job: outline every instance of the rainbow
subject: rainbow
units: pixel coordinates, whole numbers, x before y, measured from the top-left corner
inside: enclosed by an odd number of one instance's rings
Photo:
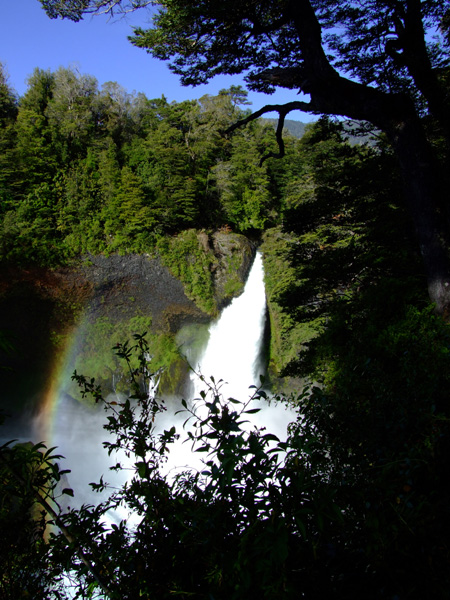
[[[53,445],[55,441],[55,426],[60,408],[64,390],[70,380],[74,370],[75,359],[79,351],[79,346],[86,320],[83,317],[79,323],[66,333],[64,342],[61,344],[61,348],[55,354],[49,373],[48,381],[41,400],[36,421],[36,432],[41,440],[48,446]]]

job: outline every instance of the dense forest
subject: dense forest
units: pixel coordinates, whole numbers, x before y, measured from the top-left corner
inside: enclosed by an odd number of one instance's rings
[[[360,44],[329,38],[340,68],[350,67],[380,87],[369,88],[365,110],[373,122],[361,121],[362,143],[350,143],[342,120],[322,116],[297,138],[249,112],[246,91],[236,86],[196,101],[176,103],[129,93],[114,82],[99,88],[94,78],[63,67],[54,73],[35,69],[25,94],[18,99],[3,70],[0,75],[0,265],[23,270],[32,265],[51,270],[89,260],[90,256],[134,253],[160,257],[202,309],[211,314],[211,271],[200,237],[217,231],[242,233],[263,251],[269,318],[268,381],[254,396],[264,401],[271,390],[277,400],[295,407],[297,418],[284,441],[265,430],[246,431],[242,424],[250,410],[243,399],[224,399],[215,380],[205,381],[206,416],[184,400],[180,407],[195,424],[189,433],[194,449],[205,457],[203,472],[187,470],[171,480],[161,469],[178,432],[173,427],[157,434],[155,423],[166,408],[160,398],[149,395],[148,342],[141,331],[130,340],[118,340],[114,352],[129,371],[128,396],[121,404],[107,400],[89,372],[74,375],[83,395],[106,406],[106,429],[116,436],[109,449],[125,448],[134,467],[128,484],[97,505],[60,511],[75,491],[65,487],[64,462],[55,450],[38,445],[5,445],[0,451],[0,520],[2,532],[0,598],[167,598],[232,599],[325,598],[389,600],[449,598],[450,584],[449,432],[450,332],[445,304],[434,304],[430,276],[444,283],[445,266],[433,272],[433,261],[449,251],[444,231],[449,210],[443,199],[440,206],[439,247],[427,248],[419,225],[420,211],[408,196],[413,187],[432,202],[418,173],[405,183],[405,175],[417,159],[426,174],[425,154],[432,153],[436,177],[434,189],[442,192],[449,155],[444,113],[420,72],[408,79],[410,63],[417,67],[406,33],[387,53],[389,69],[383,71],[360,13],[345,2],[339,7],[341,23],[356,23],[365,33]],[[157,29],[136,32],[135,41],[167,60],[171,43],[180,57],[174,69],[186,78],[211,76],[218,68],[208,53],[220,54],[227,69],[237,73],[232,52],[261,68],[260,90],[268,86],[267,66],[274,55],[272,33],[280,28],[278,47],[290,57],[288,41],[298,35],[315,47],[316,38],[303,30],[290,3],[265,2],[266,18],[259,23],[250,2],[239,2],[252,18],[238,22],[270,40],[258,56],[250,43],[235,50],[234,11],[225,16],[216,2],[201,3],[201,10],[167,1]],[[301,46],[309,80],[314,112],[327,113],[329,87],[320,87],[329,75],[321,56],[315,76],[308,70],[309,50]],[[46,1],[44,7],[77,21],[89,4]],[[110,524],[108,513],[121,504],[139,517],[135,530],[125,522]],[[214,34],[225,47],[208,46],[212,35],[203,13],[231,25]],[[332,0],[315,9],[324,27],[331,22]],[[400,17],[406,32],[414,20],[414,2],[404,2],[408,10]],[[439,62],[439,90],[448,89],[448,65]],[[280,61],[288,86],[295,87],[292,63]],[[358,62],[358,53],[366,43],[377,60]],[[412,116],[401,90],[410,89],[418,112]],[[430,1],[426,18],[442,18],[439,5]],[[344,107],[344,82],[331,98]],[[11,342],[0,332],[1,353],[11,352]],[[304,20],[312,19],[309,2],[301,1]],[[185,30],[199,43],[186,46]],[[379,101],[387,110],[382,116],[373,108]],[[352,117],[355,108],[334,112]],[[106,490],[107,484],[100,480],[93,489]],[[281,126],[287,113],[279,107]],[[394,31],[403,31],[393,17]]]
[[[205,96],[198,102],[169,103],[165,98],[148,100],[143,94],[132,95],[115,83],[107,83],[99,90],[95,78],[62,68],[53,74],[37,69],[30,78],[28,90],[18,103],[2,75],[2,107],[1,258],[5,260],[25,263],[31,261],[52,266],[89,252],[149,252],[154,248],[160,235],[172,235],[189,228],[229,227],[238,232],[257,232],[276,222],[287,167],[268,164],[259,167],[260,156],[271,141],[271,127],[257,124],[228,136],[224,133],[240,115],[247,96],[240,88],[224,90],[216,97]]]

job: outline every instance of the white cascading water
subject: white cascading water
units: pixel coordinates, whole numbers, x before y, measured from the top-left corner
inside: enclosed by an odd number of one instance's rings
[[[230,305],[223,310],[219,318],[210,325],[208,341],[197,363],[192,379],[194,390],[192,400],[196,400],[197,413],[203,417],[201,404],[198,400],[201,391],[206,391],[212,375],[216,385],[219,384],[221,394],[226,398],[232,397],[245,403],[253,394],[255,390],[249,386],[261,386],[260,375],[264,375],[263,345],[267,314],[262,256],[257,252],[244,289],[243,293],[232,301]],[[259,408],[261,412],[248,416],[246,428],[263,427],[280,438],[285,438],[288,424],[295,419],[295,413],[284,404],[269,404],[264,401],[252,401],[251,408]],[[166,468],[168,472],[189,468],[202,469],[201,456],[190,452],[190,446],[186,441],[187,435],[181,435],[180,439],[172,448]],[[163,426],[171,425],[169,415]],[[205,381],[201,380],[198,374],[202,375]],[[181,425],[177,425],[178,432]]]
[[[224,397],[233,397],[244,402],[253,394],[254,389],[248,389],[252,385],[260,386],[260,374],[264,373],[264,363],[262,354],[266,319],[266,304],[262,255],[257,253],[242,294],[223,310],[219,318],[210,325],[208,341],[195,368],[208,382],[212,375],[216,382],[224,380],[220,390]],[[105,480],[120,485],[126,477],[109,472],[108,467],[117,461],[108,456],[101,446],[106,434],[102,426],[106,418],[103,410],[92,410],[74,401],[60,402],[55,427],[54,443],[67,460],[62,467],[72,469],[68,483],[76,491],[76,498],[72,505],[79,505],[83,502],[95,502],[98,497],[90,491],[89,482],[99,480],[100,475],[104,474]],[[183,434],[182,425],[186,415],[173,415],[180,408],[179,403],[163,415],[159,415],[157,430],[161,431],[175,424],[181,439],[172,447],[165,471],[171,472],[188,467],[201,468],[200,455],[191,453],[190,443],[183,443],[187,436]],[[264,402],[259,401],[254,405],[262,410],[251,417],[252,422],[248,426],[263,426],[280,437],[284,437],[288,423],[294,419],[294,414],[283,405],[268,405]],[[200,391],[207,389],[204,382],[193,376],[194,398],[199,398]]]
[[[210,326],[208,343],[199,361],[198,370],[208,381],[211,375],[215,378],[216,384],[219,378],[225,381],[221,392],[227,397],[232,397],[245,401],[249,395],[249,385],[260,385],[260,376],[264,371],[262,361],[262,348],[266,319],[266,302],[262,256],[258,251],[248,277],[243,293],[232,301],[230,305],[223,310],[219,318]],[[198,397],[199,392],[205,387],[203,382],[194,374],[193,378],[195,392],[194,396]]]

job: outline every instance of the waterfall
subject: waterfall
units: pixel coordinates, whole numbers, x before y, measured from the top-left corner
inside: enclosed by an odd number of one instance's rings
[[[245,400],[249,394],[248,387],[253,384],[259,386],[260,380],[259,376],[264,372],[262,357],[262,349],[266,318],[266,304],[262,256],[258,251],[251,269],[243,293],[238,297],[233,299],[230,305],[223,310],[219,318],[210,326],[208,342],[198,363],[196,371],[200,372],[207,380],[213,375],[217,383],[218,377],[224,381],[222,391],[225,395]],[[195,397],[205,387],[203,382],[193,374]]]
[[[262,257],[258,251],[242,294],[233,301],[209,327],[209,337],[197,363],[193,367],[204,376],[206,382],[212,376],[223,381],[221,392],[224,396],[246,401],[252,394],[251,385],[260,386],[260,374],[264,374],[263,345],[267,314]],[[105,480],[117,486],[125,482],[126,476],[110,472],[107,467],[116,462],[102,447],[102,442],[108,436],[102,426],[106,418],[104,411],[96,407],[91,408],[76,401],[61,391],[52,417],[53,431],[51,442],[66,459],[63,468],[71,469],[68,485],[74,488],[77,497],[69,502],[74,506],[95,500],[88,484],[104,475]],[[188,467],[201,468],[199,455],[192,456],[189,444],[181,443],[186,436],[181,427],[186,416],[174,416],[179,407],[179,400],[169,403],[169,410],[164,414],[158,416],[158,431],[176,425],[178,433],[182,434],[179,443],[172,445],[166,471]],[[261,401],[254,405],[263,410],[252,417],[252,422],[247,425],[265,427],[280,437],[284,437],[287,425],[294,416],[281,405],[267,405]],[[194,376],[192,382],[194,390],[193,398],[198,398],[201,391],[206,389],[206,384]]]
[[[209,327],[209,338],[197,363],[192,379],[194,391],[191,400],[195,400],[197,414],[203,414],[202,402],[198,402],[201,391],[205,391],[212,375],[216,384],[219,384],[221,394],[226,398],[232,397],[245,403],[253,394],[255,388],[249,389],[251,385],[261,386],[260,377],[265,371],[263,352],[264,334],[266,326],[267,313],[262,256],[258,251],[242,294],[233,301]],[[246,408],[258,408],[260,412],[250,416],[244,427],[248,430],[254,427],[266,428],[281,439],[285,437],[288,424],[295,420],[295,412],[284,404],[269,404],[262,400],[255,400]],[[186,434],[182,434],[178,442],[172,446],[165,472],[173,472],[187,468],[202,469],[202,456],[191,453]],[[170,425],[170,415],[162,425]],[[176,428],[180,431],[184,417]],[[202,375],[205,381],[201,380],[198,374]]]

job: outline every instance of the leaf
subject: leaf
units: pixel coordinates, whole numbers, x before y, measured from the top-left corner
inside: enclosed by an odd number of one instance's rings
[[[69,496],[74,497],[74,493],[72,489],[68,488],[64,488],[61,493]]]
[[[242,402],[231,397],[229,397],[228,400],[230,403],[238,405],[243,403]]]
[[[147,472],[147,466],[145,462],[140,462],[135,464],[140,478],[144,478],[146,476]]]
[[[92,597],[93,594],[97,588],[98,587],[96,582],[94,581],[89,584],[87,591],[88,597]]]
[[[205,445],[200,447],[195,450],[195,452],[208,452],[210,449],[210,445],[208,444]]]
[[[267,441],[273,441],[280,442],[280,440],[276,435],[269,433],[266,434],[262,436],[262,440],[263,439]]]

